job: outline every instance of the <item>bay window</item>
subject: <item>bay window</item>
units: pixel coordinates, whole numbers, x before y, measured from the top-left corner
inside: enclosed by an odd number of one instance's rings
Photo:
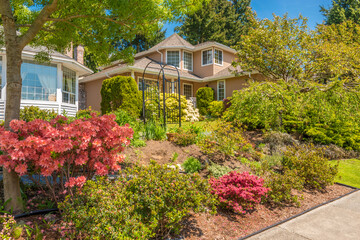
[[[76,73],[73,71],[69,69],[64,67],[63,74],[63,80],[62,99],[63,97],[62,102],[71,104],[75,104],[76,98]]]

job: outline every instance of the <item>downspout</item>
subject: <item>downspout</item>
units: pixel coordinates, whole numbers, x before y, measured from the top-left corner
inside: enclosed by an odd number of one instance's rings
[[[159,51],[158,47],[156,50],[161,56],[161,63],[163,63],[163,54]]]

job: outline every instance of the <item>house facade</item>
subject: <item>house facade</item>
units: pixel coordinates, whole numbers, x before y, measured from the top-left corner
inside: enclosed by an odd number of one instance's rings
[[[22,53],[22,60],[21,73],[22,81],[21,108],[28,106],[36,106],[42,109],[54,110],[60,114],[65,111],[68,116],[74,116],[79,108],[79,77],[93,73],[94,72],[83,65],[83,49],[80,45],[76,50],[77,60],[71,57],[57,52],[52,52],[50,63],[43,64],[35,61],[35,55],[39,52],[44,51],[45,49],[26,46]],[[5,116],[6,96],[6,50],[3,48],[0,53],[0,120],[4,120]],[[69,51],[72,57],[73,52]]]
[[[242,73],[241,69],[236,69],[231,66],[236,57],[236,50],[222,44],[215,42],[206,42],[194,46],[175,33],[160,43],[148,50],[136,54],[134,63],[130,65],[120,61],[114,63],[108,66],[102,68],[100,72],[85,77],[80,80],[80,86],[84,89],[86,94],[84,102],[86,102],[86,107],[92,106],[92,109],[100,111],[101,96],[100,92],[103,80],[119,75],[130,76],[135,79],[141,90],[141,82],[144,70],[149,63],[153,60],[161,63],[165,63],[176,67],[178,71],[170,68],[166,68],[164,73],[167,80],[176,81],[179,73],[180,77],[180,93],[188,98],[194,98],[197,90],[202,87],[210,87],[214,89],[215,95],[215,99],[220,101],[231,96],[234,90],[239,90],[246,87],[246,81],[249,77],[249,73]],[[152,65],[147,68],[145,80],[153,81],[157,80],[160,68]],[[261,74],[251,74],[251,78],[257,80],[262,80]]]

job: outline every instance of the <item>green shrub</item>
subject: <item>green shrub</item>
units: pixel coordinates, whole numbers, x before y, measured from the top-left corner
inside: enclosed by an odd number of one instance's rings
[[[197,106],[201,115],[208,115],[208,108],[210,103],[214,101],[214,91],[212,88],[208,87],[201,87],[203,88],[199,88],[196,93]]]
[[[118,76],[104,80],[102,85],[101,92],[102,99],[101,104],[101,111],[103,115],[110,112],[115,111],[120,108],[125,111],[129,113],[132,117],[136,118],[140,115],[140,111],[142,108],[142,97],[139,90],[136,82],[133,78],[126,76]]]
[[[173,142],[178,145],[183,146],[188,146],[196,143],[197,139],[197,135],[192,129],[186,130],[182,128],[179,128],[174,135]]]
[[[148,140],[158,140],[158,141],[166,139],[166,130],[162,125],[157,122],[153,121],[150,121],[145,124],[145,138]]]
[[[232,171],[232,169],[226,166],[217,164],[211,164],[208,168],[210,175],[216,178],[222,177],[224,175]]]
[[[35,106],[27,106],[20,110],[20,114],[19,119],[24,121],[29,122],[38,119],[49,121],[57,117],[58,115],[58,113],[53,110],[40,109],[39,107]]]
[[[198,172],[202,169],[202,165],[199,160],[193,157],[190,157],[186,159],[186,160],[182,165],[184,169],[187,173],[193,173]]]
[[[131,142],[131,146],[138,147],[145,146],[146,144],[143,140],[141,136],[141,132],[142,132],[144,127],[142,122],[141,122],[137,120],[125,111],[125,110],[120,109],[120,108],[113,112],[117,118],[115,120],[119,126],[124,126],[125,124],[129,124],[129,125],[133,130],[134,131],[133,138]]]
[[[0,239],[5,240],[19,239],[21,237],[23,230],[23,228],[17,224],[12,215],[9,215],[5,213],[0,215]]]
[[[359,87],[349,89],[344,81],[335,80],[326,85],[321,85],[309,82],[299,84],[295,82],[261,83],[251,83],[250,87],[234,93],[231,102],[231,106],[224,114],[224,118],[229,121],[235,121],[248,129],[260,129],[283,131],[290,133],[296,133],[300,135],[304,138],[311,139],[318,143],[327,144],[335,144],[350,150],[360,150],[360,91]]]
[[[210,103],[208,108],[208,112],[210,116],[214,118],[218,118],[222,115],[224,108],[223,102],[221,101],[214,101]]]
[[[294,147],[289,147],[285,153],[282,159],[282,165],[287,168],[291,170],[296,170],[298,176],[304,180],[304,186],[309,188],[322,189],[328,186],[333,184],[336,175],[338,170],[338,165],[333,166],[330,164],[328,159],[324,157],[323,151],[317,150],[311,144],[307,147],[298,146]]]
[[[88,119],[92,117],[92,114],[96,114],[96,116],[99,116],[100,114],[99,112],[91,109],[91,107],[87,108],[89,109],[80,110],[76,113],[76,117],[77,119],[81,119],[85,118]]]
[[[122,173],[119,179],[113,182],[101,178],[96,181],[88,181],[84,186],[72,199],[69,195],[64,202],[59,204],[64,220],[69,223],[73,223],[72,227],[74,231],[72,237],[79,239],[166,239],[171,233],[177,234],[181,228],[183,219],[190,214],[209,210],[215,212],[216,199],[211,195],[209,183],[197,174],[193,175],[180,174],[177,169],[171,169],[165,165],[161,165],[151,162],[150,166],[137,166]]]
[[[271,189],[270,190],[266,199],[269,203],[277,205],[295,204],[300,207],[299,197],[293,193],[293,189],[299,190],[303,190],[303,179],[297,176],[297,172],[286,169],[282,173],[278,173],[270,171],[265,181],[265,186]]]

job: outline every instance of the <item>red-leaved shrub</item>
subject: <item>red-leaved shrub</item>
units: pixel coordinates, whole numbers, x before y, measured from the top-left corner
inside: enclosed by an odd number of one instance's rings
[[[209,180],[213,190],[212,191],[213,194],[217,195],[222,206],[233,210],[239,213],[246,213],[246,211],[254,209],[255,205],[261,201],[262,196],[265,196],[269,189],[265,187],[263,187],[264,181],[263,179],[254,175],[251,175],[247,172],[240,173],[233,171],[217,179],[216,178],[212,178]]]
[[[4,153],[0,157],[0,165],[4,166],[7,170],[13,170],[20,175],[28,174],[31,179],[36,182],[41,181],[32,174],[43,175],[42,179],[51,190],[55,201],[57,195],[54,189],[64,191],[66,187],[81,187],[86,180],[91,178],[95,175],[105,175],[112,171],[116,171],[120,169],[119,163],[123,160],[122,152],[125,146],[129,145],[134,132],[128,125],[121,127],[115,121],[115,115],[105,115],[100,117],[93,113],[90,119],[78,119],[69,123],[67,118],[60,116],[50,121],[36,120],[29,122],[17,120],[13,120],[10,124],[12,131],[7,131],[2,127],[0,127],[0,150]]]

